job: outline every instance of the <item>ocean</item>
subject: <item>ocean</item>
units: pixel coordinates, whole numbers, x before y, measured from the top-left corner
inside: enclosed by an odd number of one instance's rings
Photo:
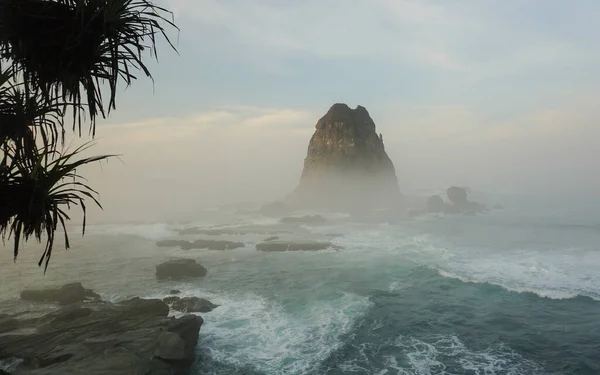
[[[255,227],[257,233],[277,225],[277,220],[225,209],[203,212],[194,223],[120,223],[89,226],[85,238],[72,231],[72,249],[66,251],[57,246],[46,276],[36,264],[40,246],[28,242],[15,265],[9,245],[2,249],[0,268],[0,313],[52,308],[18,301],[19,290],[79,281],[112,302],[136,296],[152,298],[165,297],[172,288],[182,290],[182,295],[204,297],[221,306],[204,316],[194,374],[294,375],[307,374],[456,374],[485,375],[600,374],[600,210],[587,204],[572,208],[567,204],[556,206],[508,206],[485,215],[469,216],[429,216],[411,220],[401,219],[388,223],[360,223],[342,215],[328,215],[326,225],[299,227],[294,235],[300,238],[327,238],[344,249],[313,252],[262,253],[254,249],[267,235],[263,233],[211,237],[245,242],[245,248],[223,251],[156,248],[156,240],[178,237],[177,230],[189,226]],[[159,282],[154,277],[155,264],[175,257],[193,257],[210,271],[204,279]],[[208,236],[185,236],[191,240]]]

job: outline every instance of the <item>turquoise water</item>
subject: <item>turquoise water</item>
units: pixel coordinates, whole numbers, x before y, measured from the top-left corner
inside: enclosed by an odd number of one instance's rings
[[[203,316],[205,320],[198,349],[199,358],[193,372],[197,374],[535,374],[600,374],[600,215],[580,209],[567,211],[508,209],[473,217],[433,217],[390,224],[356,224],[337,217],[327,226],[302,229],[298,236],[338,235],[332,242],[345,248],[339,251],[283,253],[259,253],[254,248],[266,235],[253,234],[231,237],[248,243],[245,248],[229,251],[156,249],[154,240],[174,237],[178,224],[105,225],[93,227],[85,238],[76,240],[72,251],[58,251],[46,278],[33,264],[33,246],[19,263],[2,262],[2,310],[33,308],[17,301],[18,290],[28,287],[78,280],[102,294],[107,299],[118,300],[132,296],[161,297],[174,287],[184,294],[205,297],[222,306]],[[159,283],[154,278],[154,264],[178,256],[194,257],[210,270],[203,280]],[[223,214],[201,224],[272,225],[276,220]]]

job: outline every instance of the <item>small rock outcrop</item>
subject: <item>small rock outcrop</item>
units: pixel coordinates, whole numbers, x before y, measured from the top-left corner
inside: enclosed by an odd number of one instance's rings
[[[427,212],[432,213],[437,213],[444,212],[445,210],[445,204],[443,200],[443,198],[438,195],[433,195],[428,199],[427,204]]]
[[[179,279],[197,277],[204,277],[207,273],[207,269],[193,259],[178,259],[165,262],[156,266],[156,277],[159,279]]]
[[[450,203],[446,203],[440,195],[433,195],[427,200],[426,207],[422,209],[411,209],[408,213],[408,217],[416,217],[425,214],[441,213],[446,214],[456,214],[471,215],[488,212],[489,210],[485,205],[477,202],[469,201],[468,196],[467,189],[461,187],[453,186],[447,189],[446,194]]]
[[[210,312],[218,306],[206,299],[197,297],[183,297],[171,296],[163,299],[163,302],[171,306],[172,309],[178,311],[182,312],[193,313],[197,312],[202,313]]]
[[[487,207],[483,204],[477,202],[469,201],[467,189],[463,187],[452,186],[447,189],[447,196],[451,203],[450,207],[446,209],[450,213],[475,214],[489,211]]]
[[[7,333],[0,336],[0,360],[15,358],[22,360],[14,373],[38,375],[65,374],[77,375],[100,374],[137,374],[160,375],[183,374],[188,373],[195,358],[195,348],[198,342],[200,329],[203,322],[202,318],[194,315],[188,315],[177,319],[167,317],[169,310],[168,306],[160,300],[148,300],[136,298],[118,304],[104,303],[90,304],[89,309],[70,305],[33,321],[22,322],[21,328],[29,328],[33,333]]]
[[[185,241],[180,245],[183,250],[197,249],[220,250],[230,250],[244,247],[244,243],[240,242],[236,242],[221,240],[208,240],[200,239],[192,242]]]
[[[332,248],[335,249],[340,249],[340,247],[336,246],[329,242],[307,241],[270,241],[257,244],[256,249],[260,251],[271,252],[299,251],[316,251],[328,249]]]
[[[87,300],[96,300],[100,299],[100,296],[91,290],[83,287],[81,283],[77,282],[64,285],[60,288],[53,288],[37,290],[25,290],[20,293],[20,299],[35,302],[44,302],[57,303],[61,305],[67,305],[80,302]]]
[[[377,134],[375,124],[366,109],[362,106],[352,109],[345,104],[338,103],[333,105],[329,110],[316,124],[316,130],[310,141],[299,185],[288,197],[288,202],[295,206],[346,211],[360,209],[372,209],[392,206],[399,202],[400,194],[394,166],[385,150],[382,136]]]
[[[189,241],[181,240],[162,240],[156,242],[157,247],[180,247],[185,245]]]

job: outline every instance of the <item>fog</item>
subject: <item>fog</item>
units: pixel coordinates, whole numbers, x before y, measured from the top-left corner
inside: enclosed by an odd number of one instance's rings
[[[139,80],[117,97],[117,110],[98,124],[96,153],[122,154],[119,160],[88,167],[82,172],[99,192],[105,211],[91,211],[91,221],[179,218],[192,215],[200,207],[243,201],[266,201],[280,199],[297,187],[310,138],[317,120],[336,102],[365,106],[385,139],[386,151],[394,163],[402,194],[443,190],[451,185],[469,186],[475,191],[559,196],[593,194],[600,188],[600,177],[597,165],[600,111],[598,25],[589,17],[599,5],[589,1],[576,9],[563,2],[550,1],[545,9],[546,18],[540,18],[538,5],[530,2],[486,2],[472,6],[434,2],[392,1],[358,2],[352,7],[341,1],[305,2],[291,6],[283,3],[238,1],[227,3],[208,1],[164,0],[165,5],[174,10],[181,33],[172,34],[180,54],[176,54],[161,43],[159,64],[150,63],[155,81]],[[562,27],[548,21],[560,17]]]
[[[98,126],[97,144],[88,152],[96,154],[120,154],[119,158],[85,168],[82,173],[99,192],[105,211],[92,211],[91,221],[155,219],[185,217],[202,207],[248,201],[267,201],[281,199],[295,188],[299,181],[309,140],[317,120],[329,108],[325,106],[303,110],[269,110],[234,108],[194,116],[143,120],[133,123]],[[376,105],[369,109],[379,131],[384,134],[387,153],[394,162],[401,190],[405,195],[425,190],[442,190],[451,185],[464,185],[476,190],[494,193],[525,193],[541,195],[587,193],[596,191],[600,186],[600,178],[596,172],[600,127],[595,125],[600,111],[589,102],[565,103],[559,108],[527,114],[505,122],[492,124],[465,109],[455,108],[425,108],[378,110]]]

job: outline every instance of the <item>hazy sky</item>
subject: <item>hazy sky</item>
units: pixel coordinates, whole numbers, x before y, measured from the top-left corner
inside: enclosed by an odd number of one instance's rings
[[[171,34],[178,42],[179,56],[161,45],[160,64],[150,64],[156,82],[140,81],[119,95],[117,109],[108,121],[99,122],[96,153],[113,152],[123,154],[122,160],[88,168],[85,173],[100,192],[106,211],[96,218],[135,216],[190,211],[199,206],[235,200],[278,198],[293,189],[301,173],[303,159],[316,122],[334,102],[366,106],[384,138],[387,150],[396,167],[402,191],[459,184],[492,191],[593,191],[599,189],[600,119],[600,2],[596,0],[317,0],[162,0],[173,12],[182,32]]]

